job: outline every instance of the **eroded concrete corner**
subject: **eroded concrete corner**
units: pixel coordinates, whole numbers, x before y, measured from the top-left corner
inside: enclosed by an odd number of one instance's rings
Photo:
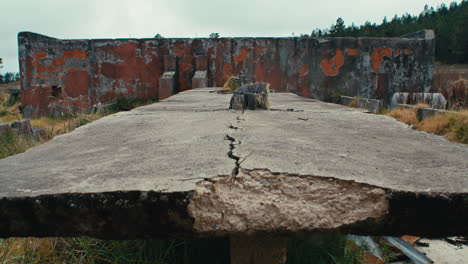
[[[333,230],[345,226],[373,219],[382,219],[388,212],[388,202],[384,189],[355,182],[309,175],[293,175],[285,173],[273,173],[266,169],[251,170],[241,169],[236,177],[222,177],[214,178],[199,183],[188,206],[188,212],[194,219],[194,229],[197,233],[236,234],[259,232],[295,232],[321,230]]]

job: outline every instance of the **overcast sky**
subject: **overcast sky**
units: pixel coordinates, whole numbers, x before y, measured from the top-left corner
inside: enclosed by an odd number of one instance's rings
[[[142,38],[153,37],[157,32],[165,37],[206,37],[213,32],[217,32],[223,37],[256,36],[286,37],[292,35],[309,34],[314,28],[328,28],[341,16],[347,26],[353,22],[357,25],[363,24],[366,20],[373,22],[381,22],[384,17],[392,18],[396,14],[400,15],[407,12],[414,15],[420,13],[426,4],[436,7],[442,3],[448,4],[453,1],[435,0],[11,0],[2,1],[0,19],[0,58],[3,58],[4,67],[1,72],[9,71],[18,72],[17,51],[17,33],[21,31],[30,31],[58,38]]]

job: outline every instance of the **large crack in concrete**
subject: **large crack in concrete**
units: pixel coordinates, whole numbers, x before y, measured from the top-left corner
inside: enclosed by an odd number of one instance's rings
[[[232,171],[231,176],[231,178],[235,178],[238,175],[241,168],[240,163],[241,165],[240,156],[234,155],[234,151],[237,145],[243,144],[240,140],[237,140],[232,136],[228,134],[227,133],[224,139],[230,142],[229,145],[229,150],[227,154],[229,158],[234,160],[235,162],[235,166]],[[232,124],[231,123],[228,127],[228,128],[236,131],[242,129],[238,126],[236,126]],[[238,125],[241,121],[245,120],[240,118],[240,116],[236,118]]]
[[[234,160],[235,162],[235,166],[232,171],[231,176],[231,177],[235,177],[238,175],[240,167],[240,157],[234,154],[235,145],[237,144],[241,144],[241,142],[239,141],[235,141],[237,140],[229,135],[226,135],[224,139],[229,141],[229,149],[228,154],[227,154],[229,158]]]

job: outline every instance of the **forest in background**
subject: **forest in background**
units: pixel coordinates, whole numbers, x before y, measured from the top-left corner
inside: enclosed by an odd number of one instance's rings
[[[435,57],[437,62],[449,64],[468,64],[468,0],[464,0],[459,3],[453,1],[449,6],[442,4],[436,8],[426,5],[420,14],[414,16],[408,13],[398,16],[396,15],[390,20],[385,17],[380,24],[367,22],[360,26],[356,26],[354,23],[349,26],[345,26],[345,21],[341,18],[337,19],[336,24],[334,24],[328,29],[316,29],[312,31],[311,37],[398,37],[410,33],[426,29],[434,29],[436,37],[436,46]]]

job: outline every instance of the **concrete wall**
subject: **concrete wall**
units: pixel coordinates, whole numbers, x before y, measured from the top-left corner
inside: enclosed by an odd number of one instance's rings
[[[306,38],[249,38],[191,39],[108,39],[86,40],[60,40],[29,32],[23,32],[18,35],[22,94],[23,112],[27,115],[45,114],[55,111],[75,111],[87,109],[96,104],[112,101],[117,94],[148,98],[158,97],[165,81],[159,82],[165,71],[175,78],[172,88],[164,90],[164,94],[192,89],[192,79],[196,71],[206,71],[208,86],[222,86],[228,77],[233,74],[240,75],[246,81],[265,81],[271,83],[271,89],[280,92],[292,92],[297,94],[326,100],[335,95],[346,95],[389,100],[395,91],[427,91],[431,88],[434,59],[434,36],[432,31],[424,31],[407,38],[330,38],[326,39]]]

